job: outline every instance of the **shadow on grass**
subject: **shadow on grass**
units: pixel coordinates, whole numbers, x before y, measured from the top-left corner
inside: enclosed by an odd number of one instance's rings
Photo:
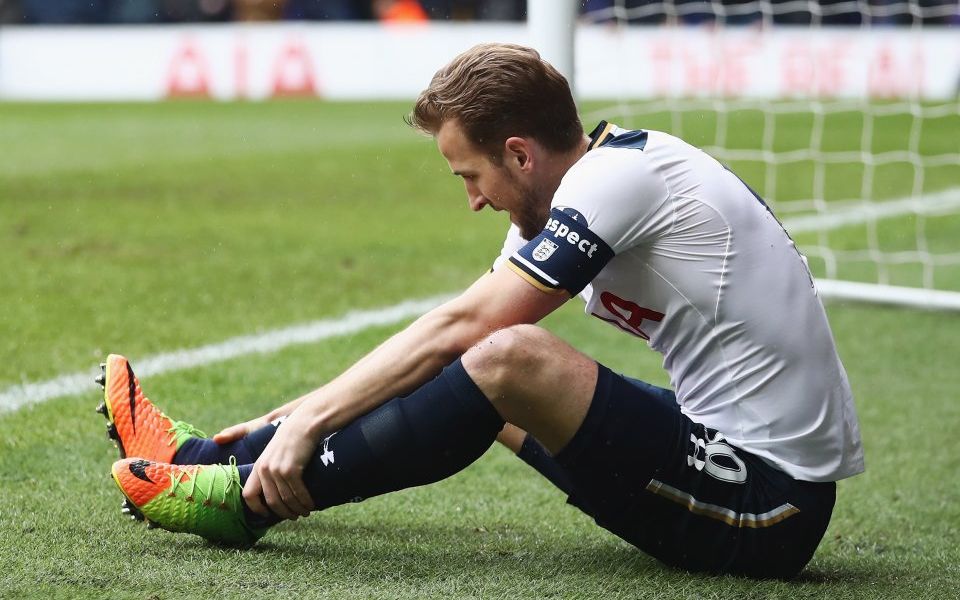
[[[609,534],[593,535],[583,538],[554,531],[540,531],[528,525],[501,524],[486,530],[435,523],[407,523],[395,527],[387,523],[361,524],[331,520],[303,527],[290,524],[261,541],[250,552],[263,557],[271,555],[294,556],[307,562],[362,564],[364,577],[394,577],[398,572],[410,579],[436,578],[439,567],[447,577],[474,577],[484,572],[509,579],[542,580],[574,574],[579,578],[626,583],[652,578],[667,584],[685,587],[699,581],[709,585],[751,589],[758,585],[787,590],[799,587],[811,589],[872,585],[898,576],[887,567],[874,563],[850,565],[833,563],[809,565],[799,576],[789,581],[773,580],[760,581],[744,577],[692,573],[670,567]]]
[[[336,509],[300,522],[279,525],[251,549],[239,550],[212,545],[197,537],[134,526],[119,548],[111,546],[100,554],[109,559],[118,552],[138,556],[136,570],[119,574],[109,569],[44,571],[44,579],[88,591],[92,580],[109,590],[128,589],[146,593],[161,584],[170,589],[188,589],[247,594],[252,597],[302,594],[366,598],[456,598],[463,597],[646,598],[766,600],[770,598],[864,598],[893,597],[907,573],[883,561],[853,561],[829,554],[814,562],[794,581],[766,580],[689,573],[669,567],[589,523],[581,521],[536,521],[487,516],[482,526],[448,512],[424,513],[408,504],[398,512],[395,504],[384,504],[367,511]]]
[[[848,585],[870,585],[889,580],[895,580],[909,573],[891,568],[888,564],[881,565],[874,563],[837,566],[829,568],[818,566],[809,566],[790,582],[800,584],[807,584],[812,586],[841,584]]]
[[[575,573],[600,577],[632,577],[668,569],[654,559],[612,536],[592,536],[584,540],[550,531],[540,532],[530,526],[500,524],[489,529],[421,522],[394,526],[384,523],[364,525],[328,521],[307,527],[285,526],[284,531],[274,532],[249,551],[258,555],[279,555],[302,558],[307,561],[363,564],[365,576],[392,575],[402,571],[407,577],[435,577],[438,565],[450,576],[475,576],[478,572],[497,573],[504,576],[545,577],[555,573]]]

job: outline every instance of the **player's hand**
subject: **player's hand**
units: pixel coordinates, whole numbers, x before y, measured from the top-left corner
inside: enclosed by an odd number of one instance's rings
[[[271,512],[285,519],[295,519],[301,516],[308,516],[315,505],[303,481],[303,473],[317,446],[317,442],[305,433],[307,429],[294,411],[277,431],[255,463],[251,474],[244,487],[243,498],[251,510],[265,517],[269,517]]]
[[[238,441],[250,433],[267,425],[271,422],[266,415],[261,417],[225,428],[213,436],[213,441],[218,444],[222,445]]]

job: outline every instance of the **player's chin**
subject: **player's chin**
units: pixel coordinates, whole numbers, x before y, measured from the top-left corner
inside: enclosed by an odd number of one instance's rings
[[[522,226],[520,226],[520,233],[521,237],[525,240],[532,240],[539,235],[541,230],[536,228],[532,229],[525,228]]]
[[[521,237],[526,240],[531,240],[540,234],[543,229],[544,228],[528,220],[515,218],[511,212],[511,223],[516,226],[519,230]]]

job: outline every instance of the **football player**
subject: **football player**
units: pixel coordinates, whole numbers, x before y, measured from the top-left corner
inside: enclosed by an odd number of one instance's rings
[[[473,463],[497,438],[559,487],[601,526],[667,564],[690,570],[767,577],[793,577],[810,560],[830,520],[837,482],[864,470],[863,453],[851,391],[807,263],[768,206],[735,174],[702,151],[664,132],[624,129],[605,121],[585,135],[567,80],[531,48],[486,43],[470,49],[439,70],[416,102],[409,123],[432,136],[454,175],[462,179],[470,209],[505,211],[512,222],[494,267],[456,298],[422,316],[329,383],[266,415],[225,429],[209,440],[188,425],[170,420],[145,399],[126,360],[113,355],[106,365],[104,410],[126,458],[112,468],[132,513],[169,530],[194,532],[217,541],[252,543],[272,524],[336,505],[442,479]],[[535,324],[576,295],[587,312],[661,353],[672,385],[667,390],[617,374]]]

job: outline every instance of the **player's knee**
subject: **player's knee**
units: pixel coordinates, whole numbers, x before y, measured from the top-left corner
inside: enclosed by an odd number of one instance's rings
[[[498,330],[470,349],[462,358],[463,364],[469,375],[488,396],[501,396],[515,384],[524,379],[525,375],[536,371],[541,361],[548,360],[550,343],[554,339],[551,334],[539,327],[533,325],[521,324]]]

